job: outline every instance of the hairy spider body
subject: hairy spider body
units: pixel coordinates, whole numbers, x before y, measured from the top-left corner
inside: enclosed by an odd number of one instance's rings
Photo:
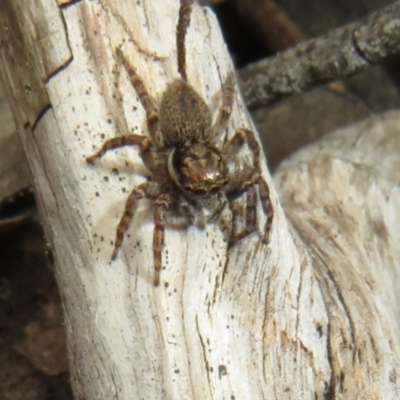
[[[187,141],[181,146],[175,149],[170,153],[168,161],[168,171],[171,178],[178,188],[188,197],[194,199],[208,197],[217,193],[225,186],[228,180],[225,172],[226,168],[218,149],[203,141],[191,142]]]
[[[216,142],[226,130],[226,125],[231,113],[234,92],[232,78],[228,77],[223,86],[222,95],[222,102],[217,119],[212,124],[212,113],[203,99],[186,80],[184,49],[184,36],[190,21],[191,0],[182,0],[177,31],[178,69],[182,78],[173,81],[162,95],[159,110],[156,103],[148,93],[142,80],[119,48],[115,51],[126,71],[146,113],[150,138],[142,135],[134,134],[116,137],[107,140],[95,154],[86,159],[90,164],[110,150],[129,145],[138,146],[144,164],[151,174],[150,180],[134,188],[127,199],[124,212],[118,225],[112,258],[116,258],[126,231],[133,217],[139,200],[145,198],[154,199],[154,224],[153,245],[155,274],[154,279],[155,287],[159,284],[165,226],[168,210],[189,222],[203,227],[207,221],[214,220],[228,203],[232,213],[232,227],[230,246],[257,230],[256,206],[257,202],[257,186],[266,221],[261,240],[268,244],[273,215],[268,186],[261,176],[259,145],[252,131],[248,129],[239,129],[232,138],[219,147]],[[231,172],[228,166],[234,163],[238,152],[246,143],[253,155],[253,166]],[[237,228],[239,216],[232,202],[245,192],[247,196],[244,228],[239,233]],[[209,215],[205,216],[205,209],[209,210]]]
[[[161,99],[160,108],[160,127],[166,147],[173,147],[187,142],[198,141],[209,141],[211,133],[210,131],[212,123],[211,113],[208,107],[204,101],[191,85],[181,79],[175,79],[167,88]]]

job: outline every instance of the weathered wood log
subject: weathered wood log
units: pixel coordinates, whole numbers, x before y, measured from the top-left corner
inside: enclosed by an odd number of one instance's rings
[[[275,180],[288,217],[284,214],[272,182],[263,162],[263,174],[271,189],[274,217],[269,246],[261,245],[255,233],[228,250],[225,225],[229,225],[230,212],[225,209],[219,222],[208,224],[204,229],[167,227],[160,287],[153,287],[153,203],[143,200],[116,261],[110,262],[115,231],[130,189],[144,181],[147,173],[136,149],[123,149],[108,153],[92,167],[84,161],[108,138],[132,132],[148,135],[145,113],[114,50],[120,46],[158,101],[169,82],[178,76],[176,57],[176,27],[179,9],[178,0],[66,2],[7,0],[1,8],[0,65],[11,105],[35,181],[35,188],[46,234],[54,250],[57,278],[64,305],[73,390],[77,399],[300,399],[319,398],[396,399],[399,392],[399,284],[400,194],[396,178],[399,116],[396,112],[331,136],[322,153],[312,146],[281,168]],[[186,40],[188,80],[211,107],[215,119],[221,101],[221,84],[233,69],[212,11],[195,5]],[[234,110],[226,135],[229,139],[239,127],[253,127],[239,93],[235,94]],[[245,149],[238,164],[242,164],[251,156]],[[264,221],[259,204],[260,231]]]

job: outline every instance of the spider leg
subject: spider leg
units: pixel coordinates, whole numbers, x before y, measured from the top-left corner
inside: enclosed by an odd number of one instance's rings
[[[215,222],[219,217],[227,204],[227,200],[225,194],[222,198],[222,193],[220,192],[217,197],[218,202],[218,206],[213,210],[212,214],[208,217],[207,222]]]
[[[126,135],[112,138],[104,142],[103,146],[94,154],[91,156],[86,158],[87,162],[92,164],[98,158],[102,157],[107,151],[116,149],[121,147],[128,146],[133,146],[138,145],[141,153],[141,157],[147,169],[154,172],[156,170],[158,163],[158,155],[156,149],[155,149],[151,140],[145,136],[134,134],[130,135]]]
[[[103,145],[96,153],[91,156],[86,158],[88,163],[92,163],[98,158],[102,157],[107,151],[116,149],[121,147],[128,146],[133,146],[138,145],[142,149],[147,149],[152,142],[146,137],[141,135],[134,134],[130,135],[119,136],[109,139],[105,141]]]
[[[186,62],[186,57],[185,40],[187,29],[190,23],[193,1],[194,0],[180,0],[179,18],[177,28],[177,34],[176,38],[177,42],[177,55],[178,71],[184,81],[187,81]]]
[[[260,175],[257,182],[259,187],[259,193],[262,206],[264,213],[266,216],[266,222],[264,227],[264,231],[263,235],[261,239],[264,244],[269,244],[269,237],[272,225],[274,213],[273,214],[273,209],[270,197],[270,193],[269,188],[267,184],[263,178]]]
[[[255,190],[255,186],[259,175],[252,172],[243,172],[236,175],[234,179],[232,179],[230,184],[226,188],[226,194],[232,214],[232,231],[229,246],[230,247],[256,230],[256,226],[257,216],[256,212],[257,200],[257,194]],[[245,225],[241,232],[237,233],[238,220],[240,216],[234,201],[235,200],[245,192],[247,197],[246,206],[246,214]]]
[[[132,85],[135,90],[138,97],[146,113],[148,129],[149,129],[150,137],[154,140],[157,147],[161,149],[163,146],[162,137],[159,126],[159,113],[158,108],[155,101],[149,94],[140,76],[136,73],[135,69],[132,65],[126,58],[123,53],[119,46],[116,50],[117,57],[120,59],[124,68],[128,74]]]
[[[248,129],[239,129],[235,134],[223,147],[222,152],[224,155],[226,162],[230,162],[233,161],[237,154],[243,146],[247,143],[253,155],[254,161],[254,168],[256,172],[261,173],[260,162],[260,148],[258,143],[252,131]]]
[[[255,171],[251,177],[249,173],[248,176],[236,177],[233,181],[230,187],[227,187],[228,192],[227,193],[228,197],[238,197],[246,191],[248,192],[251,186],[257,184],[259,188],[259,195],[263,211],[266,217],[266,221],[263,234],[261,239],[263,243],[268,244],[273,218],[273,210],[268,185],[261,175],[260,158],[260,147],[252,131],[248,129],[242,129],[237,131],[231,140],[224,145],[223,149],[223,153],[227,162],[233,161],[234,158],[245,143],[247,143],[253,155]],[[251,223],[247,215],[250,211],[251,214],[253,211],[246,208],[246,229],[251,230]],[[240,234],[246,236],[245,232]],[[247,227],[250,222],[250,228]],[[250,199],[250,206],[253,207],[251,203]]]
[[[256,230],[256,226],[257,216],[256,212],[257,198],[257,194],[254,185],[253,185],[248,188],[247,194],[246,211],[246,217],[245,226],[243,230],[239,233],[233,232],[233,236],[231,237],[229,245],[232,246],[236,243],[252,233]]]
[[[114,249],[111,257],[112,261],[116,259],[120,246],[121,247],[124,236],[130,224],[136,210],[137,206],[139,200],[145,197],[150,198],[155,198],[157,195],[157,184],[154,182],[146,182],[133,189],[128,198],[125,205],[125,209],[123,214],[118,225],[116,235]]]
[[[215,122],[210,131],[210,141],[216,142],[220,136],[225,130],[232,111],[233,98],[234,90],[234,84],[233,75],[229,74],[225,81],[223,85],[222,94],[222,104],[220,108],[218,116]]]
[[[255,137],[254,133],[248,129],[243,129],[242,131],[247,137],[247,143],[249,147],[253,154],[255,170],[257,171],[258,175],[257,179],[255,179],[255,183],[257,183],[259,188],[259,194],[261,203],[264,213],[266,217],[266,222],[264,226],[264,231],[261,239],[264,244],[269,244],[269,237],[272,225],[273,219],[274,214],[268,185],[264,179],[261,174],[260,159],[260,149],[259,144]]]
[[[155,272],[154,279],[154,286],[158,286],[160,281],[160,272],[162,265],[162,252],[164,244],[165,217],[166,212],[170,206],[172,199],[168,194],[163,193],[157,197],[155,204],[155,208],[154,217],[155,224],[153,236],[154,265]]]

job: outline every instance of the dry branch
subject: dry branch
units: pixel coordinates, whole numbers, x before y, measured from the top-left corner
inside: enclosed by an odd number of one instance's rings
[[[242,90],[245,101],[248,107],[254,108],[274,102],[292,93],[305,91],[317,85],[351,75],[370,65],[375,64],[386,57],[400,53],[400,0],[373,14],[364,20],[349,24],[328,33],[322,37],[305,41],[294,47],[271,58],[253,64],[243,69],[239,72],[242,83]]]
[[[8,0],[0,10],[0,62],[11,105],[35,180],[36,194],[46,234],[54,249],[56,274],[64,306],[73,387],[76,399],[297,399],[322,398],[394,399],[400,390],[398,322],[399,242],[400,192],[395,184],[368,164],[395,147],[380,127],[388,121],[376,119],[333,140],[338,152],[319,156],[313,148],[306,150],[300,160],[293,160],[277,177],[280,194],[293,225],[286,220],[266,168],[263,173],[270,186],[275,214],[270,246],[258,246],[257,234],[245,239],[228,251],[222,224],[210,224],[204,229],[166,229],[165,263],[159,288],[153,288],[152,203],[143,201],[117,260],[110,264],[113,237],[129,190],[146,179],[138,174],[147,174],[135,149],[125,149],[108,155],[93,167],[84,161],[107,138],[130,131],[147,134],[144,112],[114,52],[120,44],[157,100],[177,73],[175,32],[179,6],[176,0],[133,2],[129,0],[105,0],[101,2],[74,2],[61,8],[44,0],[32,2],[28,10],[24,0]],[[212,12],[195,6],[188,32],[188,79],[211,106],[218,110],[221,83],[233,69]],[[252,127],[241,98],[236,94],[233,115],[226,134],[230,138],[238,127]],[[397,158],[389,157],[384,171],[398,171]],[[393,132],[398,132],[398,114],[388,117]],[[354,161],[348,149],[368,155],[366,159]],[[229,221],[229,213],[223,213],[224,222]]]
[[[297,44],[304,39],[300,31],[290,19],[283,9],[276,4],[273,0],[233,0],[240,13],[254,28],[255,32],[267,48],[275,52],[289,48]]]

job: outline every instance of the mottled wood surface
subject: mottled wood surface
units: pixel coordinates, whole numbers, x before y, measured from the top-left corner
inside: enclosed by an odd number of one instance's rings
[[[139,398],[152,399],[281,399],[338,398],[397,399],[399,388],[398,290],[399,192],[395,178],[398,112],[373,119],[331,135],[325,144],[309,148],[280,167],[274,186],[264,164],[264,176],[270,185],[275,213],[270,245],[260,248],[256,234],[227,251],[223,223],[230,220],[225,212],[221,224],[209,224],[204,231],[193,227],[186,230],[167,229],[160,288],[153,288],[152,203],[143,201],[116,262],[110,263],[114,234],[128,192],[147,175],[136,150],[127,148],[108,155],[91,167],[84,160],[107,138],[130,132],[146,133],[145,115],[124,72],[115,56],[115,47],[122,45],[153,95],[159,99],[168,82],[177,76],[175,53],[175,31],[179,5],[176,0],[135,2],[125,1],[80,2],[71,4],[38,1],[22,12],[22,1],[7,0],[7,5],[0,13],[2,27],[0,60],[10,102],[34,176],[38,202],[46,234],[54,249],[56,274],[64,305],[73,390],[77,399]],[[220,86],[232,67],[214,17],[210,11],[196,6],[188,34],[188,79],[213,108],[218,110]],[[228,139],[239,127],[253,127],[238,94],[227,133]],[[250,156],[244,151],[240,162]]]

